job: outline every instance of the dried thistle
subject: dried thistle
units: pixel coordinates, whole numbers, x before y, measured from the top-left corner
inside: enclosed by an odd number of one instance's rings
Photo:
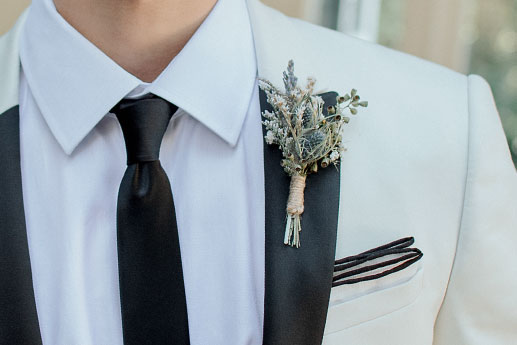
[[[326,168],[331,164],[338,166],[340,156],[345,150],[343,146],[342,133],[343,126],[349,122],[350,118],[344,115],[348,112],[353,115],[357,114],[359,107],[367,107],[368,102],[361,100],[355,89],[343,96],[337,96],[336,105],[327,107],[327,115],[324,114],[324,100],[319,96],[313,94],[315,79],[309,78],[306,87],[302,89],[298,85],[298,79],[294,74],[294,62],[290,60],[286,70],[283,74],[284,93],[268,81],[263,79],[259,79],[259,86],[266,94],[268,103],[272,106],[273,111],[264,111],[262,115],[266,133],[265,140],[267,144],[278,145],[282,153],[283,157],[281,164],[286,173],[291,177],[291,183],[287,209],[287,222],[284,243],[296,247],[300,246],[299,234],[301,230],[300,218],[303,211],[305,182],[307,174],[316,173],[319,167]]]

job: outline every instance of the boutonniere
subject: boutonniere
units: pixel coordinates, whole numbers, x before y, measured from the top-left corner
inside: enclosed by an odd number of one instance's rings
[[[283,72],[284,92],[275,87],[270,81],[259,79],[259,87],[266,93],[268,102],[272,107],[274,111],[264,111],[262,115],[266,133],[265,140],[267,144],[278,145],[284,157],[280,163],[287,174],[291,177],[289,195],[287,202],[287,219],[284,240],[284,244],[300,248],[301,216],[304,211],[304,194],[306,178],[309,174],[317,173],[319,168],[326,168],[333,164],[337,168],[341,156],[345,150],[343,146],[342,129],[349,121],[348,113],[356,115],[359,107],[366,107],[369,103],[361,100],[355,89],[343,96],[337,95],[336,106],[328,106],[325,115],[324,108],[324,100],[319,96],[313,94],[316,79],[308,78],[306,88],[300,88],[297,83],[297,78],[294,74],[294,63],[291,59],[288,64],[287,71]]]

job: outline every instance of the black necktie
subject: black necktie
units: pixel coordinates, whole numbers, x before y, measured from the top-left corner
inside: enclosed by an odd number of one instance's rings
[[[128,165],[119,189],[117,212],[117,238],[119,277],[124,345],[162,344],[189,345],[188,321],[182,267],[175,212],[170,184],[167,176],[159,161],[160,146],[169,121],[177,107],[158,97],[153,96],[137,100],[122,100],[112,111],[116,114],[122,129],[126,145]]]

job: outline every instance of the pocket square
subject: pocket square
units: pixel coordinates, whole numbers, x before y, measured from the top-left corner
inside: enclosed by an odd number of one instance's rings
[[[380,278],[404,269],[421,259],[424,254],[417,248],[409,248],[415,241],[413,237],[406,237],[358,254],[340,259],[335,261],[332,287],[348,284],[352,284],[364,281],[376,279]]]

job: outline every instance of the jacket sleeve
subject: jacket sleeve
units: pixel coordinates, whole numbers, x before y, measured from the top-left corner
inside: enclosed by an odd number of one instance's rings
[[[517,340],[517,173],[511,160],[508,147],[489,85],[483,78],[473,75],[468,77],[469,111],[469,132],[468,163],[462,219],[454,262],[446,294],[435,325],[434,345],[466,344],[471,345],[482,345],[515,344]]]

